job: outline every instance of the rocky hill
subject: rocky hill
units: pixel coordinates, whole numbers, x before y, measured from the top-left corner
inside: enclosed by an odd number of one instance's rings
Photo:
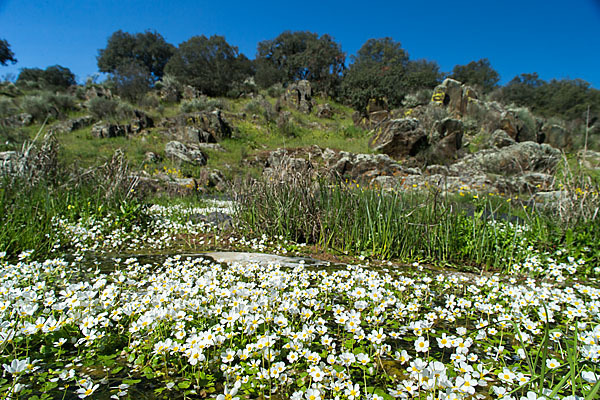
[[[592,173],[600,166],[600,153],[575,145],[581,141],[564,120],[536,116],[525,107],[512,107],[482,96],[473,88],[448,78],[430,93],[407,96],[402,108],[390,109],[384,99],[373,99],[362,114],[314,95],[309,81],[300,81],[285,88],[249,93],[237,99],[207,98],[189,86],[180,91],[162,85],[135,106],[123,101],[102,85],[72,86],[67,93],[41,93],[22,90],[12,84],[4,84],[2,91],[2,117],[0,125],[4,150],[0,155],[2,173],[16,173],[35,166],[22,146],[28,140],[53,137],[59,145],[58,162],[68,166],[93,167],[109,160],[115,150],[121,149],[129,161],[140,190],[151,192],[187,193],[225,190],[227,183],[241,176],[276,176],[281,170],[393,189],[438,186],[451,191],[491,192],[501,194],[532,194],[556,191],[555,176],[562,161],[577,156]],[[598,125],[585,126],[586,142],[599,134]]]

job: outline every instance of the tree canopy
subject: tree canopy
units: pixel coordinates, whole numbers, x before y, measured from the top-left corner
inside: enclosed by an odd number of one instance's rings
[[[48,67],[44,70],[37,68],[23,68],[20,72],[16,83],[29,82],[34,82],[39,84],[40,86],[51,89],[64,89],[76,84],[75,75],[71,72],[69,68],[58,65]]]
[[[114,73],[121,67],[128,66],[135,63],[144,68],[156,80],[163,76],[165,67],[175,50],[174,46],[166,42],[162,36],[157,32],[147,31],[143,33],[131,34],[120,30],[113,33],[108,40],[106,48],[100,49],[97,59],[98,68],[101,72]]]
[[[340,80],[344,69],[345,57],[340,45],[334,41],[332,37],[326,34],[320,36],[315,33],[304,31],[293,32],[285,31],[274,39],[259,42],[256,60],[256,82],[263,87],[267,87],[277,83],[285,84],[304,79],[309,80],[317,91],[321,91],[332,94]]]
[[[576,119],[585,120],[588,105],[593,116],[597,117],[600,113],[600,90],[592,89],[589,83],[580,79],[566,79],[558,80],[554,79],[548,82],[541,80],[536,72],[531,74],[522,74],[512,79],[501,91],[501,100],[506,103],[513,103],[517,105],[529,107],[533,111],[544,116],[561,116],[568,119]]]
[[[484,93],[488,93],[497,87],[500,77],[497,71],[492,68],[490,62],[487,58],[485,58],[478,61],[472,61],[466,65],[456,65],[450,77],[466,84],[479,87]]]
[[[358,110],[364,112],[371,99],[385,99],[390,106],[399,106],[405,95],[412,91],[424,88],[431,88],[438,84],[441,75],[437,63],[424,60],[410,61],[408,53],[401,47],[401,43],[388,37],[379,39],[370,39],[358,50],[357,55],[351,57],[352,63],[345,73],[342,84],[342,93],[345,101]]]
[[[203,35],[193,37],[187,41],[180,44],[177,50],[164,70],[183,84],[188,84],[198,89],[204,94],[211,96],[224,96],[237,83],[252,75],[252,63],[242,54],[238,54],[238,48],[227,43],[223,36],[214,35],[209,38]]]
[[[13,63],[13,64],[17,62],[17,59],[16,59],[14,54],[10,47],[10,45],[6,40],[2,39],[0,39],[0,65],[2,65],[6,66],[9,62]]]

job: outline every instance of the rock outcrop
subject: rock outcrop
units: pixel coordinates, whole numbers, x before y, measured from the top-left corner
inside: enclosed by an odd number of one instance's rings
[[[281,104],[298,110],[304,113],[310,113],[313,107],[312,96],[312,89],[309,81],[305,80],[303,80],[290,84],[280,99]]]
[[[233,131],[232,127],[224,117],[220,110],[216,110],[211,112],[203,112],[184,114],[162,120],[158,126],[167,130],[170,136],[184,142],[197,143],[215,143],[225,138],[230,137]]]
[[[369,146],[373,149],[397,159],[405,158],[411,156],[415,156],[429,146],[427,135],[419,120],[411,118],[404,118],[389,120],[379,126],[374,132],[369,142]]]
[[[450,78],[446,78],[442,83],[435,88],[432,97],[431,102],[447,108],[450,113],[454,116],[462,117],[466,113],[470,101],[475,100],[478,98],[476,91],[472,88],[460,82]]]
[[[187,145],[177,141],[171,141],[166,144],[165,148],[165,152],[166,156],[175,160],[182,162],[186,162],[195,165],[199,166],[206,165],[207,161],[207,156],[199,149],[191,145]]]

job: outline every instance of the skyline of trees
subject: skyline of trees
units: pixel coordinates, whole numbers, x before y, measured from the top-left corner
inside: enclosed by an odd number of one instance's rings
[[[317,93],[341,100],[359,110],[364,110],[370,98],[384,98],[391,107],[398,107],[406,94],[423,89],[431,89],[447,76],[473,86],[483,94],[491,94],[494,99],[521,106],[530,106],[532,110],[544,115],[558,114],[568,118],[580,118],[589,103],[593,113],[600,113],[600,91],[582,79],[552,79],[545,82],[536,72],[519,74],[503,85],[499,85],[500,76],[487,58],[456,66],[449,72],[442,72],[435,60],[411,60],[407,51],[402,48],[400,42],[388,37],[367,40],[356,53],[348,57],[332,36],[305,31],[284,31],[276,37],[259,42],[255,59],[249,59],[222,36],[195,36],[177,46],[169,43],[157,32],[129,33],[118,30],[108,37],[106,47],[98,50],[97,63],[99,71],[107,73],[109,81],[118,86],[125,97],[137,98],[148,90],[168,72],[180,82],[196,87],[201,93],[212,96],[234,96],[242,93],[237,90],[248,77],[253,77],[258,86],[266,88],[276,83],[285,85],[301,79],[308,79]],[[16,82],[31,81],[58,88],[76,84],[75,77],[68,68],[56,65],[43,70],[38,68],[22,68]],[[0,66],[18,62],[7,41],[0,38]]]

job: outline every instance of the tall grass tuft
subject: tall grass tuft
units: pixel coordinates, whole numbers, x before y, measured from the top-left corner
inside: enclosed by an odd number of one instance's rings
[[[341,253],[405,261],[426,260],[442,264],[463,264],[501,269],[524,259],[529,238],[542,242],[549,237],[551,227],[542,215],[530,215],[535,231],[520,221],[509,222],[497,217],[505,211],[491,201],[476,199],[471,203],[466,204],[434,190],[427,193],[387,191],[373,188],[363,188],[356,184],[332,184],[325,181],[311,181],[307,176],[287,174],[285,179],[249,181],[239,185],[235,192],[237,215],[243,226],[250,234],[274,236],[282,236],[287,239],[312,244]]]

